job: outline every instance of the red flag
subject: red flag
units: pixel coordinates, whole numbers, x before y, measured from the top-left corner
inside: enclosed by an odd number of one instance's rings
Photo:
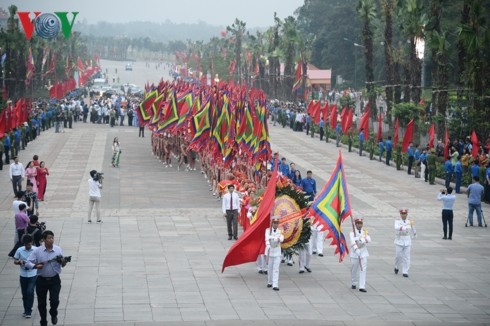
[[[353,118],[354,112],[353,114],[353,109],[349,109],[347,115],[345,123],[345,125],[342,125],[342,127],[343,133],[347,133],[351,128],[353,123]]]
[[[409,144],[412,142],[413,138],[414,124],[414,120],[412,119],[407,125],[404,136],[402,144],[402,152],[407,152]]]
[[[449,158],[449,135],[447,126],[446,124],[445,131],[445,137],[444,154],[444,158],[447,159]]]
[[[346,106],[342,109],[341,116],[341,124],[342,132],[345,134],[347,131],[347,124],[349,112]]]
[[[313,112],[314,123],[318,125],[320,123],[321,113],[321,105],[320,101],[317,101],[315,104],[313,109],[314,113]]]
[[[396,118],[395,125],[394,135],[393,142],[393,147],[396,149],[399,139],[399,120],[400,119]]]
[[[315,102],[316,101],[312,100],[308,103],[307,109],[307,113],[311,115],[309,116],[311,116],[313,112],[313,108],[315,104]]]
[[[264,252],[265,248],[265,231],[270,225],[270,216],[275,200],[276,187],[278,171],[278,156],[276,155],[274,162],[274,169],[268,183],[265,191],[263,195],[263,199],[258,208],[256,221],[254,222],[230,248],[223,262],[222,273],[226,267],[233,266],[249,262],[253,262],[257,260],[258,255]]]
[[[472,150],[471,155],[476,158],[478,156],[479,150],[479,143],[477,135],[475,131],[473,129],[471,137],[472,145]]]
[[[0,137],[1,139],[4,135],[6,131],[6,109],[3,109],[1,113],[0,114]],[[1,157],[0,159],[2,159]]]
[[[325,102],[325,104],[323,108],[321,109],[323,118],[325,122],[326,122],[328,118],[328,114],[329,106],[328,102]]]
[[[428,144],[430,149],[434,148],[435,134],[435,127],[434,123],[432,123],[429,130],[429,144]]]
[[[360,127],[359,125],[359,130],[364,129],[365,140],[369,139],[369,122],[370,112],[370,108],[367,104],[366,106],[366,110],[363,114],[361,118]]]
[[[330,125],[332,129],[334,129],[336,128],[337,120],[337,108],[336,104],[334,104],[331,109],[330,116]]]
[[[378,119],[378,125],[377,138],[378,143],[382,137],[382,113],[380,113]]]

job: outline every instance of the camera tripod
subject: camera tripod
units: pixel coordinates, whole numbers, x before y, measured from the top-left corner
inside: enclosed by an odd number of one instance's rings
[[[486,221],[484,217],[483,211],[481,208],[481,213],[482,221],[484,225],[485,229],[487,226],[487,225]],[[468,216],[466,220],[465,227],[469,226],[468,225],[468,221],[469,217]]]

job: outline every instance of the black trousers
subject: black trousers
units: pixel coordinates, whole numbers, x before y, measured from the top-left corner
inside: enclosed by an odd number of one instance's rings
[[[412,174],[411,172],[414,161],[414,156],[408,156],[408,165],[407,172],[408,174]]]
[[[321,127],[319,131],[320,135],[320,141],[322,141],[324,134],[324,129],[322,128]]]
[[[452,238],[453,226],[453,210],[442,209],[442,220],[443,226],[444,238],[448,237],[449,238],[451,239]],[[448,226],[449,228],[449,234],[448,231]]]
[[[238,223],[238,210],[226,210],[227,228],[229,238],[230,237],[237,237]]]
[[[36,291],[38,303],[38,310],[41,318],[40,325],[47,325],[47,295],[49,291],[50,308],[49,312],[52,317],[58,316],[59,295],[61,288],[61,281],[59,275],[56,276],[49,278],[38,276],[36,283]]]

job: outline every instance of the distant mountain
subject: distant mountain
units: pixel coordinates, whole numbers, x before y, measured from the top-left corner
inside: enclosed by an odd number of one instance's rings
[[[155,41],[165,42],[179,40],[206,41],[215,36],[219,37],[221,31],[225,31],[227,27],[210,25],[204,22],[200,22],[196,24],[177,24],[168,20],[162,23],[145,22],[111,23],[105,22],[101,22],[94,24],[89,24],[83,21],[76,24],[74,30],[79,31],[84,35],[90,35],[98,37],[127,37],[131,38],[148,37]]]

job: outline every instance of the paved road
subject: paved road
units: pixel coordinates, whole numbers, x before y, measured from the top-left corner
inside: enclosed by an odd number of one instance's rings
[[[313,257],[312,274],[298,274],[298,267],[281,266],[280,293],[267,290],[265,277],[257,273],[253,264],[231,267],[221,274],[222,260],[231,243],[227,240],[225,226],[219,207],[201,174],[166,168],[150,154],[150,137],[138,138],[136,128],[86,124],[78,124],[64,133],[47,132],[21,152],[21,162],[27,162],[35,153],[45,160],[50,171],[46,201],[41,203],[41,217],[55,233],[57,242],[73,260],[63,271],[59,322],[67,325],[105,323],[140,325],[144,322],[186,322],[190,325],[246,325],[254,321],[261,325],[328,324],[392,324],[398,320],[404,324],[489,323],[490,289],[488,250],[489,230],[485,228],[465,228],[466,198],[459,196],[456,204],[454,241],[441,240],[440,206],[435,199],[437,189],[392,168],[353,153],[343,153],[355,216],[364,216],[373,240],[370,251],[366,294],[350,290],[349,261],[339,264],[331,248],[327,249],[325,258]],[[6,171],[0,172],[0,246],[4,254],[0,256],[0,324],[5,325],[29,325],[39,323],[37,313],[29,320],[24,320],[16,267],[6,254],[12,245],[13,223],[10,210],[12,195]],[[311,169],[320,184],[324,183],[333,168],[338,152],[333,143],[326,144],[281,127],[271,127],[273,148],[300,166],[302,170]],[[393,275],[393,223],[398,207],[409,207],[418,228],[419,236],[413,247],[413,265],[408,279]],[[93,169],[103,171],[106,175],[102,207],[103,225],[88,224],[86,220],[88,172]],[[123,151],[120,169],[110,168],[110,146],[114,136],[119,136]]]

